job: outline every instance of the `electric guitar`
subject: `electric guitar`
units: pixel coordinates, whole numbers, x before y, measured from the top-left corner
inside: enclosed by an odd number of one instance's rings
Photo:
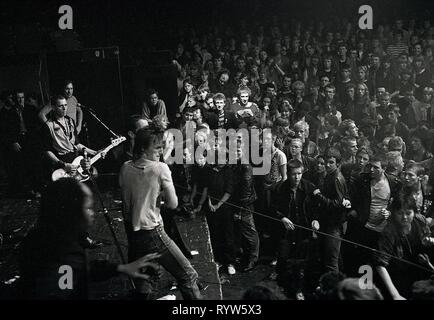
[[[82,156],[77,156],[71,164],[78,168],[74,174],[68,173],[63,169],[58,169],[53,172],[51,177],[53,182],[61,178],[72,177],[76,179],[81,182],[87,181],[90,177],[89,178],[89,174],[85,173],[83,168],[81,166],[81,161],[85,158]],[[101,158],[102,153],[106,153],[113,148],[117,146],[126,140],[126,138],[122,136],[112,140],[110,145],[98,153],[90,159],[90,164],[92,165],[96,162]]]

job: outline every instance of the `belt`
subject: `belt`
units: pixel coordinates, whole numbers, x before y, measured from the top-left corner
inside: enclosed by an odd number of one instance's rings
[[[148,232],[159,231],[164,230],[164,226],[162,225],[158,225],[152,229],[142,229],[135,231],[138,232]]]

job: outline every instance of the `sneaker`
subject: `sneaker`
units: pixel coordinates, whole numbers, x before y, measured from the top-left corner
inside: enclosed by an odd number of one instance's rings
[[[236,270],[234,266],[231,264],[230,263],[227,267],[227,270],[229,275],[233,275],[236,274]]]
[[[296,294],[296,300],[305,300],[305,297],[302,291],[298,291]]]
[[[170,294],[168,295],[167,295],[157,299],[158,300],[176,300],[176,295]]]

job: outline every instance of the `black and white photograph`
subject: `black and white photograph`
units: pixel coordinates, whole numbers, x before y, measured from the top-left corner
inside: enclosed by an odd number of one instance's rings
[[[164,0],[132,1],[123,0],[65,1],[7,0],[0,2],[0,301],[68,300],[119,301],[163,311],[160,319],[237,318],[259,319],[280,303],[267,301],[287,300],[292,305],[315,301],[372,300],[434,300],[434,1],[397,0]]]

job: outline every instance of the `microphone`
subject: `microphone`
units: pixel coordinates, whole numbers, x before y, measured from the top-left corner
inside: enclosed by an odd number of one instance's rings
[[[83,109],[83,110],[87,110],[91,112],[95,113],[95,112],[92,108],[85,105],[83,105],[79,103],[77,103],[77,106]]]

